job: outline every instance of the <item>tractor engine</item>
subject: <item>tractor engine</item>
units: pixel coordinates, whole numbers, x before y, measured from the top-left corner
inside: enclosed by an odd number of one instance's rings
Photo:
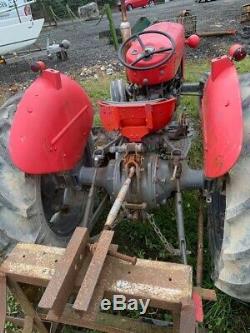
[[[174,113],[177,107],[182,87],[184,50],[185,42],[189,44],[193,47],[197,46],[199,40],[199,36],[191,36],[186,42],[184,35],[184,29],[181,24],[166,22],[154,24],[142,32],[132,36],[123,43],[118,54],[119,59],[126,69],[127,85],[121,80],[112,81],[110,89],[111,97],[111,101],[104,101],[100,102],[100,115],[104,128],[108,131],[118,131],[131,142],[142,142],[145,137],[165,128],[173,118]],[[184,133],[185,129],[183,128],[178,131]]]
[[[190,146],[190,142],[193,132],[185,114],[175,115],[182,87],[184,49],[185,45],[184,29],[181,24],[166,22],[162,22],[153,25],[137,35],[133,35],[122,44],[118,54],[119,61],[126,67],[127,84],[122,80],[112,81],[110,89],[111,101],[100,101],[100,115],[104,128],[108,131],[117,131],[119,140],[108,148],[107,152],[97,148],[95,158],[100,161],[109,153],[112,157],[104,168],[98,170],[96,182],[107,190],[110,195],[114,198],[118,195],[119,189],[129,173],[131,167],[135,167],[136,182],[132,182],[130,194],[128,192],[127,199],[134,204],[146,204],[151,208],[158,206],[166,201],[175,188],[174,180],[180,171],[179,164],[186,159]],[[181,187],[201,187],[203,179],[201,171],[190,170],[184,161],[182,168],[183,177]],[[88,179],[92,179],[93,173],[85,170],[81,173],[81,182],[86,183]],[[195,39],[198,36],[191,36]]]

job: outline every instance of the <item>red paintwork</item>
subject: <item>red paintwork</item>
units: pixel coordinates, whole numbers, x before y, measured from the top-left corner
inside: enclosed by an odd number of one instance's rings
[[[176,98],[165,100],[161,100],[137,102],[130,102],[112,103],[103,101],[99,102],[100,110],[100,115],[103,125],[107,131],[119,130],[123,136],[128,138],[131,141],[137,142],[141,141],[144,136],[161,129],[166,126],[171,119],[176,106]]]
[[[125,0],[125,5],[128,10],[129,5],[130,7],[131,5],[133,9],[142,7],[146,7],[150,2],[150,0]]]
[[[195,34],[194,34],[190,36],[185,40],[186,45],[187,45],[191,48],[197,48],[200,44],[201,40],[199,36]]]
[[[247,52],[245,47],[240,44],[234,44],[230,47],[229,51],[229,55],[232,59],[236,61],[240,61],[244,59],[247,55]]]
[[[143,31],[157,30],[168,33],[174,40],[176,44],[176,52],[170,60],[170,61],[158,68],[150,70],[135,70],[127,69],[127,76],[129,81],[136,84],[141,85],[147,84],[152,85],[168,81],[174,78],[181,64],[183,58],[185,43],[185,37],[183,25],[176,23],[166,22],[162,22],[153,25]],[[164,47],[164,48],[171,47],[170,41],[162,35],[152,33],[152,34],[141,35],[141,39],[147,47],[153,47],[157,49]],[[126,61],[130,64],[137,59],[138,54],[142,53],[142,48],[137,40],[131,43],[131,45],[126,54]],[[166,56],[166,52],[153,55],[151,59],[139,61],[135,66],[140,67],[150,66],[159,63]],[[136,49],[137,54],[133,54]]]
[[[14,164],[24,172],[32,174],[41,174],[59,172],[69,170],[75,167],[76,163],[82,158],[92,125],[93,117],[92,107],[89,98],[80,86],[73,80],[57,71],[50,69],[44,70],[34,82],[26,91],[17,109],[11,130],[9,144],[9,150],[11,158]]]
[[[228,56],[224,56],[211,61],[211,73],[205,86],[204,91],[204,95],[202,101],[202,119],[203,129],[204,151],[204,172],[206,177],[211,178],[217,178],[227,173],[233,166],[236,162],[240,154],[242,146],[243,136],[242,104],[238,77],[235,66]]]
[[[45,63],[41,61],[37,61],[37,62],[31,65],[31,70],[35,73],[41,72],[45,70],[47,67]]]
[[[196,322],[201,323],[204,321],[204,313],[203,309],[202,300],[201,296],[196,292],[193,292],[192,294],[192,298],[194,303],[195,309],[195,316]]]

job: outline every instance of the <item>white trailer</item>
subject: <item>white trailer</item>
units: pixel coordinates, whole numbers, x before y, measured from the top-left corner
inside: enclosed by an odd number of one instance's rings
[[[29,46],[35,43],[41,32],[44,23],[44,19],[33,20],[30,4],[35,2],[35,0],[0,0],[0,56],[3,56],[7,54],[12,53]]]

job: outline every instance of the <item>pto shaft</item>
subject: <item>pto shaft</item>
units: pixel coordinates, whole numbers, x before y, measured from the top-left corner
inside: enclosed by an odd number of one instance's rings
[[[129,169],[129,173],[128,177],[122,186],[112,207],[108,215],[104,228],[107,229],[112,229],[112,226],[114,222],[117,217],[123,202],[124,202],[125,198],[130,186],[132,178],[134,175],[136,170],[134,166]]]

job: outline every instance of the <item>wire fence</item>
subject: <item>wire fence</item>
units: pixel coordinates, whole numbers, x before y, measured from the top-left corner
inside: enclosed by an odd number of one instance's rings
[[[32,10],[34,18],[44,17],[46,22],[59,21],[63,19],[74,19],[78,18],[78,8],[87,4],[95,0],[38,0],[32,6]],[[107,4],[108,4],[112,7],[116,7],[117,0],[99,0],[97,3],[100,8]]]
[[[117,7],[118,0],[37,0],[36,3],[32,4],[32,10],[34,18],[45,18],[45,22],[57,22],[61,20],[73,20],[78,18],[78,8],[94,1],[97,2],[101,15],[104,4],[109,4],[111,8]],[[234,28],[240,20],[241,6],[245,4],[249,0],[238,0],[229,6],[225,6],[222,4],[218,11],[214,11],[214,7],[218,8],[217,2],[212,2],[212,5],[206,7],[202,3],[195,8],[194,15],[198,17],[197,29],[203,31],[211,27],[218,28],[219,29],[221,25],[228,28]],[[193,1],[191,5],[188,1],[188,6],[183,0],[183,6],[177,3],[176,6],[174,0],[169,8],[167,3],[166,5],[166,9],[156,15],[155,19],[161,19],[176,20],[176,18],[180,13],[180,6],[183,10],[186,9],[191,10],[193,15]],[[146,16],[144,12],[142,16],[152,17],[151,11],[147,11]],[[157,5],[168,0],[156,0]]]

